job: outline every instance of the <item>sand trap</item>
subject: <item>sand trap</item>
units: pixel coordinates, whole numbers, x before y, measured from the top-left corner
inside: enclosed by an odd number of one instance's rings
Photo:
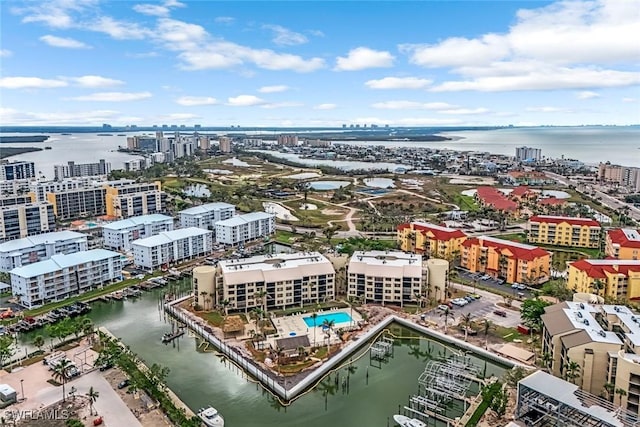
[[[283,220],[292,221],[299,221],[299,219],[291,214],[290,210],[279,204],[271,202],[263,202],[263,206],[265,210],[265,212],[273,214],[278,218]]]
[[[450,179],[449,184],[473,185],[494,185],[496,182],[494,178],[488,177],[468,177],[466,178],[462,177],[454,178]]]
[[[300,205],[300,209],[305,210],[316,210],[319,208],[314,204],[306,203],[308,204],[302,204]]]

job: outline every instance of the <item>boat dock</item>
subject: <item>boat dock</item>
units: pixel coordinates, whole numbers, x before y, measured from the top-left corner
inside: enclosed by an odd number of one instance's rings
[[[162,342],[166,344],[171,342],[181,336],[184,335],[185,331],[184,332],[184,327],[182,327],[177,330],[172,332],[165,333],[162,338]]]

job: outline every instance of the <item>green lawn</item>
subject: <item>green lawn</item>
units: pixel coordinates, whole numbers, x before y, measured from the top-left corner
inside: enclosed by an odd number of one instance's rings
[[[213,311],[209,312],[195,312],[195,314],[208,322],[212,325],[218,327],[222,326],[222,325],[224,321],[224,317],[220,312],[216,311]]]
[[[480,209],[478,205],[473,197],[461,194],[456,194],[453,198],[453,203],[459,206],[461,210],[468,211],[476,211]]]
[[[294,239],[301,236],[300,235],[289,231],[277,230],[274,235],[273,238],[276,242],[284,243],[285,244],[289,244],[293,243],[293,239]]]

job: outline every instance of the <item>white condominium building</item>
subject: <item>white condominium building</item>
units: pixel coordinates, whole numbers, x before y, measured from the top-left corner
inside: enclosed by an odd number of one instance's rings
[[[347,291],[348,296],[361,298],[364,302],[385,303],[397,303],[402,304],[416,301],[418,296],[423,295],[422,287],[427,285],[427,278],[428,270],[423,267],[421,255],[395,251],[356,251],[352,256],[349,262],[347,272],[348,276]]]
[[[215,280],[215,288],[221,292],[220,300],[229,300],[229,309],[246,310],[263,305],[266,301],[267,308],[284,308],[288,306],[298,306],[335,299],[335,271],[331,262],[318,252],[301,252],[299,253],[258,256],[242,259],[220,261],[217,268]],[[260,292],[266,292],[264,296],[260,297]]]
[[[149,214],[130,218],[119,221],[112,222],[103,226],[103,231],[104,247],[110,249],[120,251],[131,251],[131,243],[135,240],[153,236],[165,231],[169,231],[173,230],[173,218],[162,214]]]
[[[70,231],[60,231],[56,232],[45,233],[24,238],[10,241],[0,244],[0,271],[7,272],[15,268],[31,264],[48,259],[57,254],[69,254],[88,250],[88,244],[87,238],[86,234]]]
[[[122,263],[121,254],[103,249],[95,249],[71,254],[63,254],[53,255],[50,259],[14,269],[10,272],[12,290],[13,294],[19,296],[21,305],[29,309],[53,302],[58,301],[95,289],[112,282],[122,280]]]
[[[179,212],[180,224],[181,228],[192,227],[198,227],[200,228],[214,230],[216,222],[230,218],[235,215],[235,206],[224,202],[216,202],[193,207],[183,210]]]
[[[230,245],[235,245],[267,236],[275,233],[275,215],[264,212],[255,212],[241,215],[215,223],[216,242]]]
[[[213,248],[213,232],[199,228],[193,227],[162,232],[157,235],[146,238],[133,241],[131,245],[133,250],[135,266],[151,270],[167,265],[211,253]]]

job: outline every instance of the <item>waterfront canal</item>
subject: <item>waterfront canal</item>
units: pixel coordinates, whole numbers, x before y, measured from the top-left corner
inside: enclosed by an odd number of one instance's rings
[[[425,367],[425,355],[429,351],[435,356],[445,348],[433,341],[418,338],[397,340],[393,357],[386,363],[370,362],[368,355],[354,361],[350,373],[343,367],[339,372],[339,381],[336,387],[335,374],[285,408],[258,385],[247,380],[246,376],[233,365],[216,355],[213,349],[198,348],[199,340],[189,333],[166,345],[160,342],[162,335],[171,330],[170,319],[166,318],[159,305],[162,294],[169,289],[157,289],[143,294],[140,298],[107,303],[95,302],[89,316],[97,326],[104,326],[117,336],[148,364],[157,363],[170,368],[167,384],[194,412],[206,405],[213,405],[224,415],[227,426],[256,427],[276,427],[377,426],[393,426],[392,415],[398,412],[399,405],[406,405],[410,395],[418,391],[418,377]],[[502,375],[504,368],[487,361],[486,374]],[[393,334],[418,337],[416,333],[397,326]],[[35,335],[44,331],[35,331],[20,337],[22,342],[30,342]],[[341,385],[348,373],[349,379],[348,393]],[[190,278],[181,282],[181,288],[186,291],[189,287]],[[477,364],[484,369],[485,361],[478,359]],[[428,425],[445,425],[431,420]]]

